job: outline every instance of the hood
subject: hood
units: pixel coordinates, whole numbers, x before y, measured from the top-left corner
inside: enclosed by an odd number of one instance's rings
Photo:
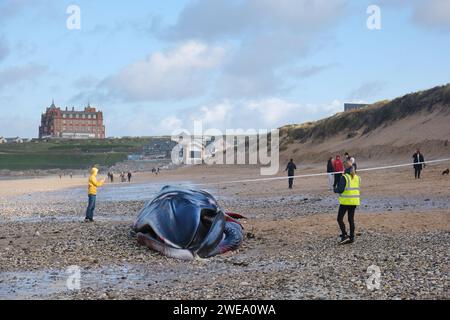
[[[90,174],[96,176],[98,173],[98,169],[94,167],[95,168],[92,168],[90,173],[92,173]]]

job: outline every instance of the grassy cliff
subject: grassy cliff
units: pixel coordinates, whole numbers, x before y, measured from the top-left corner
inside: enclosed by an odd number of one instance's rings
[[[120,139],[94,140],[54,140],[24,143],[25,144],[0,144],[0,169],[18,170],[37,169],[83,169],[96,164],[103,166],[110,166],[126,159],[128,154],[142,151],[142,147],[147,144],[152,140],[157,138],[124,138]]]
[[[297,125],[290,125],[281,128],[282,146],[286,147],[289,144],[295,142],[303,143],[308,142],[315,142],[320,143],[333,136],[340,134],[344,134],[349,138],[353,138],[357,136],[364,136],[378,128],[385,127],[409,116],[423,112],[430,113],[439,110],[446,112],[450,112],[450,85],[446,85],[427,90],[409,94],[391,101],[384,101],[378,102],[364,109],[339,113],[331,117],[314,122]]]

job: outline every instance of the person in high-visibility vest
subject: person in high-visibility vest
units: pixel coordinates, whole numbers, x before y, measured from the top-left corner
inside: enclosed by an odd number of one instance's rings
[[[339,205],[340,203],[338,214],[337,221],[341,231],[340,244],[354,243],[355,229],[354,217],[356,209],[360,204],[360,192],[361,178],[356,173],[351,161],[345,161],[344,163],[345,171],[334,191],[339,194]],[[343,220],[346,213],[348,214],[348,220],[350,228],[350,235],[347,234],[345,224]]]

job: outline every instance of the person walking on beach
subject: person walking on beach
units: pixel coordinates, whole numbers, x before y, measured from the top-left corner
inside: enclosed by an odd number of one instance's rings
[[[127,173],[128,182],[131,182],[132,174],[130,171]]]
[[[328,182],[330,190],[333,190],[334,182],[334,172],[333,159],[334,158],[330,157],[327,163],[327,166]]]
[[[360,204],[360,189],[361,179],[356,173],[351,161],[345,161],[344,165],[345,167],[345,172],[342,176],[337,186],[334,191],[339,194],[339,207],[337,221],[341,232],[339,245],[340,244],[354,243],[355,229],[354,217],[356,209]],[[343,220],[346,213],[348,214],[348,219],[350,230],[350,237],[347,233],[345,224]]]
[[[333,188],[336,188],[342,176],[342,172],[344,171],[344,166],[340,155],[336,155],[335,159],[333,162],[333,166],[335,174],[334,177],[334,181]]]
[[[425,161],[424,157],[418,148],[416,152],[413,156],[414,163],[415,179],[420,179],[421,177],[421,172],[424,167],[425,169]]]
[[[290,159],[290,161],[287,165],[286,169],[284,170],[288,172],[289,179],[289,189],[293,189],[293,185],[295,173],[295,170],[297,170],[297,168],[294,162],[293,163],[293,159]]]
[[[93,222],[94,213],[96,202],[97,188],[102,186],[105,182],[105,180],[103,179],[99,181],[97,179],[98,170],[95,166],[91,170],[88,184],[88,206],[86,211],[86,215],[85,222]]]

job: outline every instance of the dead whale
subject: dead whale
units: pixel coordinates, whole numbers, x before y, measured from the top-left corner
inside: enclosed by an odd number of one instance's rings
[[[244,217],[233,213],[225,213],[220,207],[212,195],[205,191],[178,187],[165,186],[156,197],[142,208],[133,226],[133,230],[137,235],[138,242],[168,257],[187,260],[191,260],[197,257],[207,258],[230,251],[235,250],[240,247],[243,241],[243,228],[237,219]]]

